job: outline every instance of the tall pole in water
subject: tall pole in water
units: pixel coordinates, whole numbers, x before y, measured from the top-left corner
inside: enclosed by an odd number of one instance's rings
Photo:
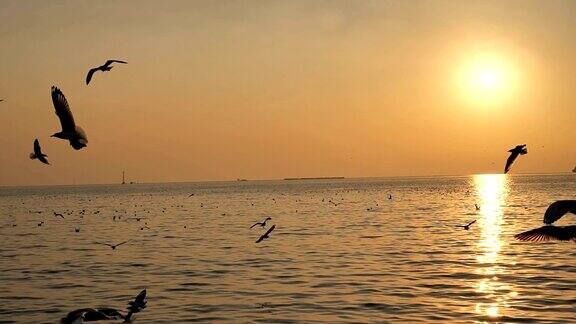
[[[122,171],[122,183],[124,186],[125,182],[125,173],[126,172]]]

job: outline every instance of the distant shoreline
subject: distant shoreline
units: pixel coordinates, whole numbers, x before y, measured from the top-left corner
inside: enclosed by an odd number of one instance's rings
[[[344,179],[346,178],[342,176],[340,177],[305,177],[287,178],[282,179],[285,180],[292,181],[295,180],[327,180],[340,179]]]

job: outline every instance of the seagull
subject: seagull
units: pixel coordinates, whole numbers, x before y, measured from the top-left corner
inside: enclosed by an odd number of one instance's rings
[[[80,232],[80,227],[78,226],[75,227],[75,232],[78,233]]]
[[[526,146],[526,144],[522,144],[524,145],[518,145],[514,148],[507,151],[511,153],[506,162],[506,164],[504,172],[505,174],[509,171],[512,164],[517,158],[520,155],[524,155],[528,153]]]
[[[128,312],[125,318],[125,322],[131,322],[133,314],[137,313],[141,311],[147,307],[147,294],[146,289],[144,289],[135,297],[134,301],[130,301],[128,308],[127,306]]]
[[[95,68],[90,69],[88,72],[86,79],[87,86],[90,82],[94,73],[97,71],[101,71],[104,72],[109,71],[114,67],[110,64],[117,63],[127,64],[127,62],[118,60],[107,60],[105,64]]]
[[[515,238],[521,241],[537,241],[535,242],[555,240],[564,241],[572,240],[576,241],[576,225],[564,226],[554,226],[552,224],[565,215],[569,213],[576,214],[576,200],[560,200],[550,204],[545,212],[543,220],[544,226],[515,235]]]
[[[477,204],[475,204],[475,207],[478,212],[480,209],[481,209],[479,205]]]
[[[272,226],[272,227],[268,229],[268,231],[259,238],[255,243],[259,243],[264,240],[269,238],[269,234],[275,229],[275,225]]]
[[[62,219],[66,218],[62,215],[64,214],[53,212],[54,216],[57,217],[61,217]]]
[[[262,227],[265,227],[267,221],[273,219],[270,217],[268,217],[261,222],[257,222],[250,227],[250,229],[251,229],[256,226],[259,225]]]
[[[130,242],[130,240],[126,241],[125,241],[121,243],[115,244],[116,245],[106,243],[94,242],[97,244],[105,245],[110,247],[113,251],[114,250],[118,247],[126,243]]]
[[[38,139],[35,139],[34,144],[34,152],[29,154],[30,159],[37,159],[41,162],[45,164],[50,164],[46,158],[48,156],[42,153],[40,145]]]
[[[454,227],[460,227],[464,229],[465,230],[469,230],[470,226],[476,222],[476,220],[474,220],[465,225],[457,225]]]
[[[59,132],[52,135],[52,137],[68,140],[74,149],[79,150],[87,146],[88,140],[86,134],[82,128],[76,125],[72,113],[65,97],[61,90],[54,86],[52,86],[51,94],[54,107],[61,124],[62,130]]]

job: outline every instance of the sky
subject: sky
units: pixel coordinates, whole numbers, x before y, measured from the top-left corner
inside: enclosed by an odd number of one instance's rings
[[[333,176],[362,177],[452,175],[502,172],[509,149],[518,144],[528,144],[528,153],[513,166],[511,173],[569,172],[576,164],[576,37],[575,1],[213,1],[0,1],[0,99],[0,186],[101,183],[118,183],[124,169],[130,182],[162,182]],[[89,138],[88,148],[75,152],[66,141],[49,137],[60,128],[50,97],[50,86],[59,86],[70,104],[77,124],[83,127]],[[89,87],[84,83],[87,71],[111,58],[126,60],[129,65],[117,65],[111,72],[95,74]],[[28,158],[37,137],[52,164],[47,166]]]

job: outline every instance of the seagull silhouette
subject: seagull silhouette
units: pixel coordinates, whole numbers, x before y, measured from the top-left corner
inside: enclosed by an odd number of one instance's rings
[[[87,86],[90,82],[94,73],[98,71],[100,71],[104,72],[109,71],[113,68],[112,64],[114,63],[118,63],[127,64],[127,62],[119,60],[107,60],[105,64],[98,67],[93,68],[89,70],[86,79]]]
[[[460,227],[464,229],[465,230],[469,230],[470,226],[476,222],[476,220],[474,220],[465,225],[457,225],[454,227]]]
[[[515,238],[521,241],[535,241],[537,242],[554,240],[565,241],[572,240],[576,241],[576,225],[564,226],[554,226],[552,224],[565,215],[569,213],[576,214],[576,200],[562,200],[551,203],[545,212],[543,220],[544,226],[524,232],[515,235]]]
[[[146,289],[144,289],[135,297],[134,301],[130,301],[128,308],[127,306],[128,312],[125,318],[125,322],[131,322],[133,314],[137,313],[141,311],[147,307],[147,294]]]
[[[518,145],[514,148],[507,151],[511,153],[506,162],[506,164],[504,172],[505,174],[510,170],[511,166],[515,160],[516,160],[519,155],[524,155],[528,153],[526,146],[526,144],[522,144],[524,145]]]
[[[32,153],[30,153],[30,159],[37,159],[43,163],[46,164],[50,164],[46,158],[47,158],[47,155],[43,154],[41,150],[41,148],[38,139],[35,139],[34,144],[34,152]]]
[[[66,218],[62,215],[64,214],[53,212],[54,216],[57,217],[61,217],[62,219]]]
[[[261,227],[265,227],[267,221],[273,219],[270,217],[268,217],[261,222],[257,222],[250,227],[251,228],[256,227],[254,226],[260,225]]]
[[[264,240],[269,238],[269,234],[275,229],[275,225],[272,226],[272,227],[268,229],[266,233],[261,236],[260,237],[255,243],[259,243],[263,241]]]
[[[57,87],[53,86],[51,92],[52,99],[55,110],[61,124],[62,130],[59,132],[52,135],[52,137],[68,140],[73,148],[77,150],[87,146],[88,140],[86,134],[82,128],[76,125],[71,111],[67,101],[63,93]]]
[[[97,244],[105,245],[110,247],[113,251],[114,250],[118,247],[126,243],[130,242],[130,240],[126,241],[125,241],[121,243],[115,244],[116,245],[106,243],[94,242]]]
[[[478,204],[475,204],[475,207],[478,212],[481,208]]]

